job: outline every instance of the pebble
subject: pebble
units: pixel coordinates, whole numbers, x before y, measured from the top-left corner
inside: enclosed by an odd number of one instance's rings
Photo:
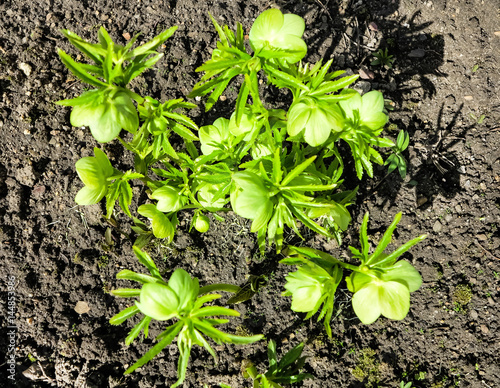
[[[78,301],[75,306],[74,311],[81,315],[82,314],[88,313],[90,310],[90,308],[87,302],[83,301]]]
[[[478,314],[477,311],[473,310],[471,312],[470,310],[470,315],[471,319],[476,320],[478,318]]]
[[[473,100],[473,96],[467,95],[468,96],[464,96],[464,99],[468,101],[469,101]]]
[[[443,227],[439,220],[438,220],[434,223],[433,227],[433,231],[436,233],[437,233],[441,232]]]
[[[483,324],[484,325],[480,325],[480,328],[482,332],[486,334],[489,333],[489,330],[487,326]]]
[[[22,70],[27,77],[31,76],[32,68],[29,64],[23,62],[18,65],[20,70]]]
[[[358,81],[353,88],[362,94],[362,95],[366,93],[371,90],[371,86],[370,82],[366,81]]]

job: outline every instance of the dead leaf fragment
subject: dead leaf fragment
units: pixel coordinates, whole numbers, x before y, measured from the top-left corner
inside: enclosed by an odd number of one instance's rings
[[[90,308],[87,302],[83,301],[78,301],[74,309],[75,311],[76,312],[81,315],[82,314],[88,313],[90,310]]]
[[[366,68],[361,68],[363,69],[359,69],[358,73],[359,73],[361,79],[369,80],[373,80],[375,76],[374,77],[374,73]]]

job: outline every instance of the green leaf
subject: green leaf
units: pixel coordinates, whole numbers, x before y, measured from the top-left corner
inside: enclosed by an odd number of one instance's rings
[[[121,271],[116,275],[117,279],[124,279],[136,281],[144,284],[149,283],[164,283],[163,281],[158,279],[158,278],[147,275],[141,274],[125,269]]]
[[[122,323],[129,318],[133,316],[139,312],[139,310],[137,306],[133,305],[123,310],[119,313],[114,316],[109,320],[110,324],[114,325],[118,325]]]
[[[174,34],[178,27],[174,26],[164,31],[146,43],[142,45],[131,51],[127,57],[127,59],[144,55],[148,54],[157,48],[169,38]]]
[[[163,336],[161,340],[133,365],[126,370],[123,374],[130,374],[138,368],[144,365],[158,354],[168,345],[172,342],[175,337],[183,327],[181,320],[170,327],[162,333]]]
[[[383,236],[374,252],[370,255],[368,257],[366,264],[368,265],[374,260],[376,260],[379,255],[383,253],[386,248],[390,243],[394,232],[397,226],[401,219],[402,213],[400,212],[395,215],[394,219],[390,225],[387,229]]]
[[[123,288],[121,289],[111,290],[110,293],[115,296],[120,297],[135,297],[140,295],[140,289],[129,289]]]
[[[58,53],[63,63],[72,73],[83,81],[98,88],[104,88],[109,85],[101,81],[92,75],[85,71],[79,63],[75,61],[67,54],[62,50],[58,48]]]
[[[143,329],[148,327],[149,323],[151,322],[151,318],[146,316],[142,318],[140,322],[136,325],[134,327],[129,333],[125,340],[125,344],[128,346],[134,341]],[[147,335],[145,332],[145,337],[147,337]]]
[[[323,94],[332,93],[344,88],[345,88],[351,84],[359,78],[359,75],[352,75],[350,76],[344,77],[340,79],[335,81],[323,82],[317,89],[310,93],[307,94],[310,96],[320,96]]]
[[[162,278],[156,265],[148,253],[141,251],[137,246],[132,246],[133,250],[139,262],[147,268],[151,274],[153,276],[157,278],[162,280]]]

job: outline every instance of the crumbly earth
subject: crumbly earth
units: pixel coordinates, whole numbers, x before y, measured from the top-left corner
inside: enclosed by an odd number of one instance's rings
[[[134,82],[135,91],[161,99],[185,97],[201,75],[194,70],[208,58],[218,39],[208,16],[210,12],[220,24],[242,23],[247,34],[255,17],[270,6],[300,15],[306,20],[307,61],[333,58],[335,67],[363,73],[355,88],[381,90],[394,104],[386,134],[392,138],[403,128],[411,134],[411,143],[405,155],[409,162],[408,178],[402,180],[395,172],[386,177],[385,167],[376,168],[374,179],[356,181],[348,152],[346,187],[360,186],[356,204],[350,208],[354,220],[341,245],[306,232],[302,241],[290,233],[288,242],[318,248],[347,259],[347,245],[356,243],[362,215],[370,210],[370,232],[375,243],[398,211],[404,212],[394,243],[398,245],[425,232],[430,236],[404,256],[423,274],[423,287],[412,295],[412,310],[402,322],[382,319],[366,327],[354,315],[344,282],[336,300],[340,315],[332,320],[333,339],[326,336],[322,324],[291,311],[289,298],[280,297],[289,268],[277,264],[279,257],[270,250],[264,259],[259,257],[256,241],[247,221],[229,213],[224,223],[214,222],[207,233],[188,232],[190,213],[183,214],[177,237],[169,247],[157,241],[149,250],[163,272],[182,267],[205,284],[220,282],[241,284],[248,273],[269,275],[270,284],[251,300],[235,307],[242,315],[224,328],[231,332],[261,333],[277,342],[280,355],[303,340],[308,358],[304,370],[316,376],[299,387],[399,387],[401,382],[413,382],[412,387],[500,387],[499,303],[500,299],[500,133],[499,66],[500,30],[498,2],[486,0],[305,0],[301,1],[217,0],[135,0],[124,2],[57,0],[36,1],[4,0],[0,6],[0,230],[2,327],[0,338],[0,381],[8,381],[9,331],[15,330],[16,387],[141,387],[167,386],[176,381],[177,348],[174,343],[141,370],[125,377],[122,372],[150,348],[162,326],[154,323],[150,338],[126,348],[123,341],[133,322],[113,327],[107,321],[131,302],[111,296],[108,291],[127,284],[114,278],[121,268],[143,271],[132,253],[130,240],[112,228],[112,247],[106,239],[102,204],[78,208],[73,199],[82,185],[73,166],[80,157],[91,155],[96,144],[87,129],[70,127],[69,110],[53,102],[79,94],[84,87],[60,62],[55,48],[77,55],[59,31],[65,28],[93,41],[101,25],[121,44],[139,31],[143,42],[175,24],[179,29],[163,48],[165,55],[154,71],[149,71]],[[243,360],[251,359],[261,371],[266,371],[266,340],[250,346],[215,345],[220,360],[217,366],[204,349],[194,347],[184,387],[218,386],[221,382],[233,387],[251,387],[240,371]],[[220,116],[228,117],[235,102],[235,89],[229,88],[225,99],[206,115],[202,106],[188,113],[201,126]],[[104,146],[114,165],[123,171],[132,167],[132,159],[117,142]],[[374,51],[386,47],[395,60],[392,69],[371,65]],[[7,322],[9,279],[15,296],[15,322]],[[278,100],[274,88],[263,88],[269,105]],[[130,220],[119,215],[120,229],[130,232]],[[441,174],[436,163],[448,170]],[[139,195],[143,187],[133,188]]]

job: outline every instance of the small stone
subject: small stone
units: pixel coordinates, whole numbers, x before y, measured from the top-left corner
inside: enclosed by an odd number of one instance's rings
[[[470,314],[471,319],[476,320],[478,318],[478,314],[477,311],[473,310],[472,311],[471,309]]]
[[[436,233],[437,233],[441,232],[443,227],[439,220],[438,220],[434,223],[433,227],[433,231]]]
[[[361,93],[362,95],[370,91],[371,87],[371,86],[370,82],[364,81],[359,81],[354,85],[353,89],[354,89]]]
[[[495,30],[494,35],[500,37],[500,31],[496,31]]]
[[[428,198],[424,196],[421,196],[417,198],[417,207],[419,207],[426,203],[428,200]]]
[[[476,235],[476,238],[481,241],[487,241],[488,238],[487,237],[485,234],[480,234]]]
[[[467,95],[468,96],[464,96],[464,99],[468,101],[469,101],[473,100],[473,96]]]
[[[125,31],[122,35],[124,39],[128,41],[129,39],[130,41],[131,37],[130,33],[126,32]]]
[[[29,64],[25,63],[21,63],[18,65],[20,70],[22,70],[27,77],[31,76],[32,68]]]
[[[484,325],[480,325],[480,327],[481,331],[485,334],[489,333],[489,330],[487,326],[483,324]]]
[[[462,208],[461,205],[457,204],[455,207],[455,211],[458,213],[462,212]]]
[[[90,310],[90,308],[87,302],[83,301],[78,301],[74,309],[75,311],[76,312],[81,315],[82,314],[88,313]]]
[[[221,101],[226,101],[227,97],[223,95],[221,95],[220,98]]]
[[[483,182],[481,182],[479,186],[481,191],[483,191],[483,192],[487,190],[487,187],[485,183]]]

